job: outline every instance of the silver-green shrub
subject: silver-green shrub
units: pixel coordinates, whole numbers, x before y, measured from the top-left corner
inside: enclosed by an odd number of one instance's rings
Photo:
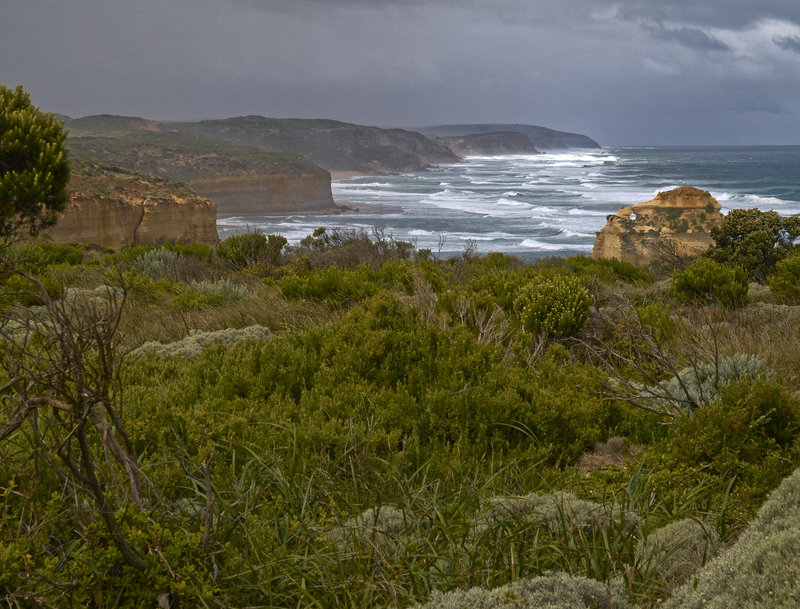
[[[192,282],[190,285],[195,294],[200,295],[217,295],[222,296],[226,299],[239,299],[247,297],[249,292],[246,286],[234,282],[227,278],[225,278],[215,281],[211,281],[205,280]]]
[[[572,336],[586,325],[592,300],[590,293],[577,277],[562,275],[554,276],[539,276],[521,288],[514,304],[519,313],[522,326],[533,334],[560,337]]]
[[[650,578],[655,577],[664,584],[667,590],[672,590],[697,572],[705,563],[717,554],[720,544],[719,537],[714,529],[697,519],[686,518],[669,524],[652,532],[643,539],[636,549],[636,562],[638,569]]]
[[[800,469],[798,469],[771,495],[734,545],[730,547],[703,568],[696,577],[686,583],[663,605],[664,609],[723,609],[736,608],[759,609],[795,609],[800,606]]]
[[[682,369],[677,374],[655,386],[641,389],[638,397],[658,405],[670,408],[675,407],[680,409],[693,408],[707,404],[716,399],[720,388],[744,376],[756,377],[767,373],[766,365],[760,357],[748,354],[736,354],[720,359],[718,363],[702,363]]]
[[[347,520],[329,532],[328,536],[337,546],[341,551],[352,551],[361,548],[371,548],[386,556],[393,556],[407,541],[409,533],[417,526],[411,522],[403,511],[393,506],[385,505],[380,507],[369,508],[356,517]]]
[[[637,514],[621,509],[617,504],[609,506],[580,498],[573,494],[559,491],[551,494],[541,495],[533,493],[520,497],[494,497],[489,500],[489,506],[473,524],[472,534],[475,538],[491,527],[501,525],[505,522],[523,521],[536,524],[554,533],[588,527],[597,528],[606,528],[622,523],[628,528],[637,525],[641,519]]]
[[[139,273],[150,277],[155,280],[174,277],[182,256],[178,253],[161,247],[149,250],[132,261],[132,267]]]
[[[574,576],[563,573],[553,573],[543,576],[521,580],[489,590],[477,587],[467,590],[457,590],[446,593],[434,592],[429,602],[417,606],[416,609],[588,609],[633,609],[626,599],[624,584],[621,579],[615,579],[608,584],[580,576]]]
[[[209,332],[195,330],[190,331],[189,335],[178,341],[166,344],[155,341],[145,343],[133,351],[132,355],[140,355],[148,353],[154,353],[160,356],[175,356],[192,357],[200,354],[207,346],[219,344],[231,345],[242,340],[257,340],[271,337],[271,332],[268,328],[258,325],[237,329],[231,328]]]

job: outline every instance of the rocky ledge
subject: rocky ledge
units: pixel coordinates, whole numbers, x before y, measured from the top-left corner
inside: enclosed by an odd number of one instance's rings
[[[48,236],[58,242],[94,243],[117,250],[126,245],[135,245],[179,240],[215,243],[219,240],[216,228],[216,208],[211,201],[198,195],[184,184],[169,181],[98,163],[74,161],[70,200],[55,225],[44,231]]]
[[[709,192],[688,186],[672,190],[659,193],[653,200],[620,209],[616,214],[608,216],[606,225],[597,235],[592,252],[593,258],[615,258],[644,268],[685,258],[698,256],[713,244],[711,229],[722,221],[721,205]]]

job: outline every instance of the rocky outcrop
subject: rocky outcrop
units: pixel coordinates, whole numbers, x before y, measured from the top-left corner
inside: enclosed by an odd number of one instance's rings
[[[517,132],[495,132],[491,133],[467,135],[459,137],[442,137],[436,139],[460,156],[483,156],[525,154],[538,154],[537,150],[525,134]]]
[[[722,221],[721,206],[709,192],[687,186],[660,193],[650,201],[623,208],[615,214],[608,217],[606,226],[597,234],[592,253],[594,258],[615,258],[644,268],[678,259],[697,256],[706,250],[713,242],[710,231]]]
[[[135,245],[179,240],[215,243],[219,240],[216,228],[216,209],[212,202],[181,186],[162,180],[152,179],[116,168],[105,167],[94,164],[83,164],[74,169],[71,184],[72,195],[65,209],[59,216],[57,223],[44,232],[51,238],[60,242],[94,243],[117,250],[126,245]]]
[[[463,124],[459,125],[447,125],[422,128],[422,132],[429,135],[444,137],[459,137],[468,135],[501,132],[515,132],[525,134],[537,150],[544,151],[571,149],[595,149],[601,147],[599,143],[585,135],[560,131],[534,125],[520,124]]]

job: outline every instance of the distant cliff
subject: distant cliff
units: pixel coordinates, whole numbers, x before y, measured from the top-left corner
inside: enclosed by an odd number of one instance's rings
[[[596,141],[584,135],[560,131],[538,126],[522,124],[461,124],[426,127],[419,130],[423,133],[432,136],[449,137],[457,137],[469,135],[502,132],[515,132],[525,134],[535,148],[541,151],[557,150],[578,148],[591,149],[602,147]]]
[[[210,201],[199,196],[184,185],[135,173],[119,168],[97,163],[75,161],[73,165],[70,200],[55,225],[43,232],[56,241],[67,242],[96,243],[116,250],[124,246],[179,240],[189,240],[211,243],[218,242],[215,205]]]
[[[597,235],[592,252],[593,258],[615,258],[645,268],[657,263],[700,255],[712,244],[711,229],[722,221],[721,206],[709,192],[687,186],[658,194],[653,200],[620,209],[616,214],[608,216],[607,223]]]
[[[455,153],[461,156],[468,156],[520,154],[537,154],[538,151],[525,134],[517,132],[493,132],[481,134],[475,134],[456,137],[439,137],[435,139],[449,148]]]
[[[400,129],[386,129],[321,119],[275,119],[258,116],[247,116],[234,118],[193,122],[165,123],[160,125],[160,129],[172,129],[199,134],[206,137],[270,151],[300,154],[329,171],[353,171],[368,174],[419,171],[432,164],[457,162],[461,159],[448,148],[419,133]]]
[[[71,131],[68,143],[73,155],[112,163],[133,170],[187,183],[199,193],[215,202],[219,215],[263,215],[287,213],[328,213],[338,211],[331,194],[330,173],[304,158],[294,154],[272,153],[182,132],[160,132],[150,123],[141,119],[125,119],[121,117],[90,117],[99,120],[98,131],[87,131],[85,118],[68,125]],[[114,135],[96,135],[100,132]]]

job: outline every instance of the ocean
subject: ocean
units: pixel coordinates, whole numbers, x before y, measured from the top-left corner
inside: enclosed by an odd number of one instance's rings
[[[783,215],[800,214],[800,146],[796,147],[633,147],[562,151],[535,155],[471,157],[462,163],[441,165],[424,172],[334,180],[331,186],[336,203],[359,209],[355,212],[329,216],[243,217],[218,220],[220,238],[247,231],[284,235],[292,245],[322,226],[329,228],[382,229],[385,235],[423,247],[442,257],[457,255],[468,249],[478,254],[501,252],[527,259],[578,254],[590,255],[596,233],[604,226],[607,216],[626,206],[650,200],[659,192],[686,185],[708,190],[721,203],[724,213],[737,207],[776,211]]]

